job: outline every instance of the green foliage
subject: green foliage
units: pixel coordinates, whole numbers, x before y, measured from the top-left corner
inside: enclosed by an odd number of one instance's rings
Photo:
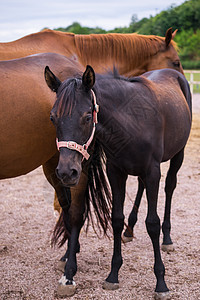
[[[80,23],[76,22],[73,22],[71,25],[65,28],[58,28],[54,30],[57,30],[65,32],[72,32],[76,34],[98,34],[103,33],[103,34],[107,33],[107,31],[101,28],[97,27],[96,28],[84,27],[81,26]]]
[[[136,32],[140,33],[140,30],[143,32],[145,30],[146,30],[147,31],[149,22],[150,20],[148,18],[144,18],[139,21],[135,23],[131,22],[129,28],[130,28],[130,32]],[[147,28],[145,29],[146,24],[147,26]],[[143,28],[144,28],[144,30],[142,30],[140,29]]]
[[[192,70],[200,70],[200,63],[199,59],[198,61],[184,61],[183,59],[182,63],[183,69]]]
[[[176,7],[172,5],[167,10],[163,11],[155,16],[156,17],[151,17],[145,21],[145,24],[141,24],[137,30],[140,34],[153,34],[157,35],[164,36],[166,31],[170,27],[177,28],[180,32],[183,30],[188,30],[192,28],[195,33],[200,27],[200,0],[189,0],[191,1],[186,1],[181,5]],[[138,22],[131,28],[134,30]]]
[[[177,8],[179,21],[179,25],[182,31],[183,30],[190,30],[192,27],[194,31],[195,31],[200,28],[200,1],[198,0],[191,0],[185,2]]]
[[[118,27],[112,30],[107,31],[107,33],[132,33],[132,32],[129,27]]]
[[[200,62],[200,29],[199,29],[194,33],[195,32],[191,29],[187,30],[188,31],[183,30],[176,36],[175,41],[178,43],[180,51],[179,55],[182,60],[190,61],[189,60]]]
[[[72,32],[76,34],[107,33],[131,33],[136,32],[141,34],[150,35],[154,35],[165,36],[166,30],[172,26],[174,30],[178,28],[178,32],[176,35],[175,40],[177,43],[180,50],[179,54],[184,68],[194,69],[200,69],[200,0],[190,0],[185,2],[181,5],[176,7],[172,5],[166,10],[158,14],[154,17],[144,18],[138,21],[137,15],[133,14],[129,27],[118,27],[112,30],[107,31],[103,29],[98,27],[94,28],[87,27],[83,27],[77,22],[75,22],[69,26],[65,28],[57,28],[57,30],[68,32]]]

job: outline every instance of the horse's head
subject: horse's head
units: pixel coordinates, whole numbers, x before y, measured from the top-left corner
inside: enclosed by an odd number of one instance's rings
[[[182,66],[178,55],[176,50],[175,49],[175,44],[173,41],[177,31],[176,29],[172,34],[172,28],[169,28],[166,33],[164,46],[163,51],[159,51],[158,53],[151,57],[147,66],[147,71],[158,69],[171,68],[176,70],[184,74]]]
[[[84,158],[88,159],[89,155],[87,149],[93,138],[94,134],[97,107],[94,92],[91,90],[95,81],[95,75],[93,69],[88,66],[81,79],[69,79],[63,82],[60,81],[51,71],[47,66],[45,69],[45,78],[47,84],[52,91],[56,92],[57,98],[50,115],[51,120],[56,127],[57,143],[58,150],[60,151],[59,162],[56,171],[58,177],[65,186],[72,186],[77,184],[79,180],[82,168],[81,164],[83,159]]]

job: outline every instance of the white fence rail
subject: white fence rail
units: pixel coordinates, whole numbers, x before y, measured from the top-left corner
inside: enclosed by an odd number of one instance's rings
[[[198,70],[184,70],[184,73],[190,74],[190,79],[188,81],[190,85],[191,92],[193,95],[194,89],[194,85],[199,85],[200,87],[200,81],[195,81],[194,78],[194,74],[200,74],[200,70],[196,71]]]

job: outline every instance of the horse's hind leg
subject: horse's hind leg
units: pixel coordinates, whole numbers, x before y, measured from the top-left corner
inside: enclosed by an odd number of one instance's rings
[[[163,239],[163,243],[161,247],[162,250],[165,251],[170,252],[168,251],[173,251],[174,249],[173,243],[170,236],[171,226],[170,218],[171,210],[171,205],[172,197],[177,181],[177,173],[181,166],[183,161],[184,155],[184,148],[179,152],[172,158],[170,162],[170,166],[168,171],[165,184],[165,188],[166,198],[165,207],[164,220],[162,225]]]
[[[160,170],[160,165],[158,162],[154,161],[149,169],[145,179],[146,192],[147,196],[148,205],[148,209],[146,221],[146,225],[147,231],[151,239],[153,245],[154,255],[154,273],[157,280],[155,292],[156,292],[155,296],[158,299],[166,299],[169,295],[169,291],[165,282],[164,275],[165,277],[165,268],[161,258],[159,238],[160,238],[160,221],[159,217],[157,213],[157,208],[158,194],[160,178],[161,177]]]
[[[134,204],[134,205],[128,219],[128,227],[123,234],[122,237],[123,242],[125,243],[129,242],[133,240],[133,228],[135,225],[137,221],[137,217],[140,204],[144,189],[144,184],[140,177],[138,177],[138,189],[136,197]]]

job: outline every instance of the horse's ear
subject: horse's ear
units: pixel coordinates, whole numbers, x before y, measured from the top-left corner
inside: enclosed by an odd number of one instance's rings
[[[85,72],[83,74],[82,79],[82,83],[86,89],[87,90],[93,89],[92,88],[95,82],[95,73],[92,67],[88,65],[87,66]]]
[[[44,74],[46,82],[48,86],[53,92],[57,92],[58,89],[61,84],[61,82],[53,73],[49,68],[47,65],[45,68]]]
[[[172,39],[173,41],[175,37],[178,30],[177,28],[172,34]]]
[[[166,46],[167,48],[170,43],[172,39],[172,27],[171,27],[166,31],[165,40],[165,41]]]

